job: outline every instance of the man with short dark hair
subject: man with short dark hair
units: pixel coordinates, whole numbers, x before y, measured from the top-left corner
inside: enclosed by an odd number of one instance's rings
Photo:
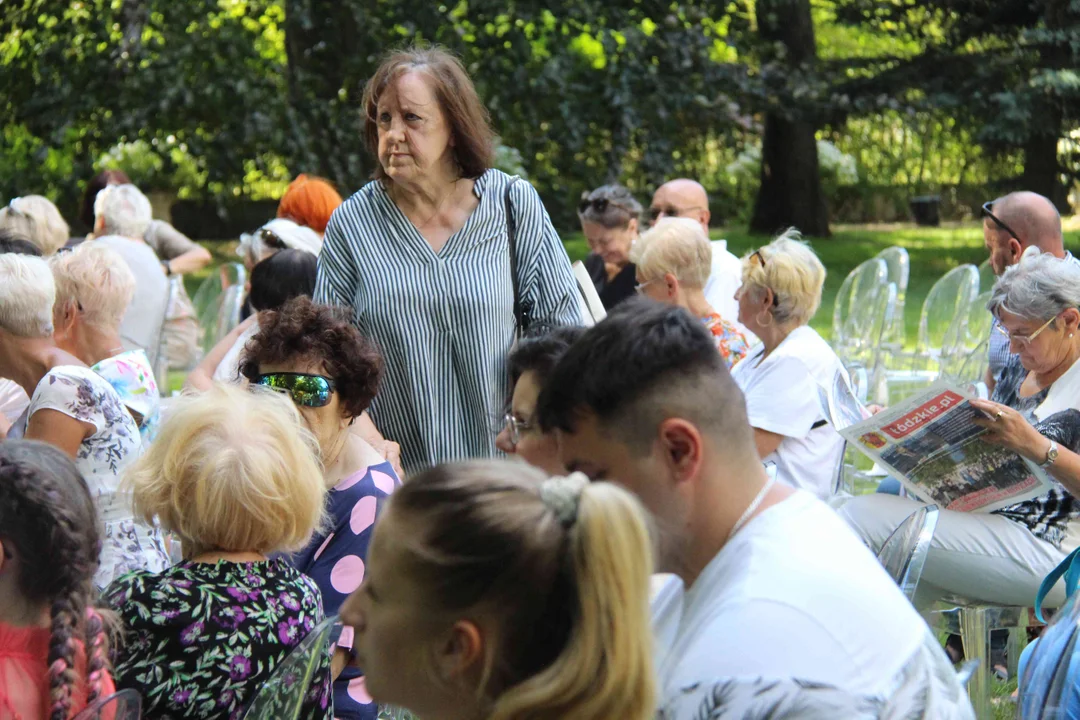
[[[1000,277],[1007,268],[1018,263],[1023,252],[1029,247],[1034,246],[1059,258],[1072,257],[1064,248],[1060,214],[1049,199],[1034,192],[1020,191],[1011,193],[984,205],[982,209],[984,242],[994,274]],[[989,367],[986,382],[991,393],[1011,354],[1008,337],[997,329],[998,322],[995,317],[989,337]],[[983,293],[990,288],[979,288]]]
[[[563,464],[594,479],[612,479],[636,493],[654,518],[659,547],[658,570],[679,576],[662,590],[653,605],[662,718],[696,717],[710,700],[713,684],[726,678],[758,677],[826,684],[853,696],[891,699],[902,684],[926,706],[926,718],[972,717],[943,652],[918,614],[868,550],[832,510],[809,493],[773,483],[758,457],[742,396],[701,323],[681,309],[632,299],[621,305],[565,353],[546,382],[537,407],[540,426],[557,432]]]

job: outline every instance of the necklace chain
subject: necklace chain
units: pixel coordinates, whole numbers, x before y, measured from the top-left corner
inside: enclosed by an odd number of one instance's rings
[[[754,499],[737,521],[729,533],[727,540],[729,540],[743,527],[753,514],[759,507],[775,483],[775,477],[770,476],[768,480],[763,486]]]

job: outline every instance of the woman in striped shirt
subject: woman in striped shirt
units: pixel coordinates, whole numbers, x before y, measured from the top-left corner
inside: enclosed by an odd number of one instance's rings
[[[381,432],[401,443],[403,467],[409,473],[448,460],[496,455],[495,431],[507,391],[506,357],[516,335],[514,280],[527,323],[580,324],[575,281],[565,251],[534,188],[492,168],[492,134],[486,112],[460,62],[441,49],[414,49],[389,56],[365,88],[365,141],[379,162],[374,180],[348,199],[334,214],[327,229],[316,288],[316,301],[351,306],[358,329],[379,344],[386,359],[385,383],[370,412]],[[507,208],[516,228],[516,277],[512,279]]]

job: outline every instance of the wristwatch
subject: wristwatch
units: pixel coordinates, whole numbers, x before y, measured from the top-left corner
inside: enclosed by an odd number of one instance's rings
[[[1059,453],[1059,446],[1055,441],[1051,440],[1046,454],[1046,458],[1043,463],[1041,463],[1040,467],[1045,468],[1050,467],[1057,460]]]

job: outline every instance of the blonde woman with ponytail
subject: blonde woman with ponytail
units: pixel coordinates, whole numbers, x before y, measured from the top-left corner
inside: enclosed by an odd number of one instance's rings
[[[362,586],[341,607],[342,621],[355,629],[355,662],[365,673],[367,693],[380,703],[407,707],[425,720],[553,720],[567,718],[578,720],[644,720],[656,714],[648,597],[652,550],[646,520],[638,501],[628,492],[609,483],[589,483],[583,475],[549,479],[536,469],[502,460],[441,465],[414,477],[391,497],[376,527]]]

